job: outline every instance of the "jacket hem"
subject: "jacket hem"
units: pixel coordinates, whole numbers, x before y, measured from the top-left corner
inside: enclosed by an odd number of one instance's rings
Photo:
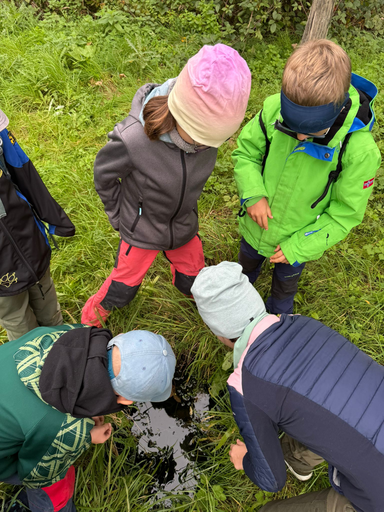
[[[172,245],[172,247],[163,245],[155,245],[145,242],[135,240],[120,231],[120,235],[122,240],[126,243],[134,247],[141,249],[149,250],[166,251],[174,250],[184,246],[188,243],[198,234],[198,229],[193,233],[191,237],[189,237],[180,243]]]

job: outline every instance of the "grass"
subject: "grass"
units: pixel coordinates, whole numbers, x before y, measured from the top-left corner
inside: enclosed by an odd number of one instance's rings
[[[0,7],[0,29],[2,33],[0,91],[1,108],[10,118],[10,128],[38,169],[49,190],[70,216],[78,231],[72,239],[58,239],[60,250],[53,253],[51,268],[66,322],[79,322],[82,308],[87,298],[97,290],[112,269],[119,236],[110,226],[93,185],[92,165],[97,152],[107,142],[106,134],[129,113],[131,100],[137,88],[148,81],[159,82],[178,74],[186,61],[203,43],[203,36],[153,27],[141,27],[135,20],[127,21],[123,33],[115,28],[113,14],[108,25],[86,16],[76,19],[51,16],[36,17],[32,9],[1,2]],[[198,464],[201,479],[194,495],[184,494],[163,497],[155,503],[149,500],[152,478],[147,468],[135,464],[135,441],[129,434],[130,422],[121,416],[114,416],[115,434],[107,445],[94,447],[79,461],[75,500],[79,511],[124,511],[169,510],[170,501],[172,510],[217,511],[255,511],[274,496],[260,491],[242,473],[235,470],[229,460],[228,447],[239,436],[223,386],[230,372],[220,368],[228,350],[219,344],[202,322],[193,304],[172,287],[169,263],[160,254],[149,271],[137,296],[129,306],[112,314],[107,324],[113,333],[139,328],[161,333],[169,340],[186,375],[193,375],[201,386],[208,383],[217,401],[216,407],[202,423]],[[328,251],[320,260],[308,263],[300,282],[295,312],[315,317],[347,337],[380,363],[384,364],[384,231],[381,220],[384,209],[384,176],[380,174],[363,223],[342,242]],[[239,241],[236,217],[237,200],[230,157],[236,142],[232,139],[220,149],[217,165],[200,200],[200,230],[208,265],[225,260],[236,261]],[[251,119],[261,106],[265,97],[278,91],[283,67],[294,40],[283,34],[270,41],[251,41],[242,49],[253,74],[253,87],[246,120]],[[351,56],[354,70],[383,87],[383,42],[363,34],[346,48]],[[325,466],[316,469],[314,480],[300,485],[291,476],[279,497],[286,497],[329,486]],[[257,284],[258,291],[266,299],[270,290],[272,269],[267,263]],[[376,103],[377,121],[375,135],[382,150],[383,99],[380,93]],[[14,491],[8,486],[0,485],[0,512],[2,499]],[[7,341],[4,330],[0,335],[0,342]],[[366,60],[366,55],[375,55],[375,59]]]

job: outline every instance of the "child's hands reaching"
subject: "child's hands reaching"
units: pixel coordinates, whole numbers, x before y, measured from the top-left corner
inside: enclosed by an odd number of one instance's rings
[[[229,452],[230,459],[234,466],[236,470],[242,470],[243,468],[243,459],[247,452],[248,451],[246,447],[245,443],[237,439],[237,440],[236,444],[231,445]]]
[[[108,440],[111,435],[112,431],[112,427],[110,423],[104,424],[104,416],[99,416],[91,418],[95,421],[95,426],[91,430],[90,435],[91,433],[91,442],[94,444],[102,444]]]
[[[270,257],[270,262],[273,263],[282,263],[289,264],[288,260],[286,258],[283,253],[283,252],[280,247],[280,245],[278,245],[274,251],[275,253],[274,255]]]
[[[103,425],[104,423],[104,416],[96,416],[91,418],[94,420],[95,424],[95,426]]]
[[[272,219],[273,217],[267,200],[264,196],[263,198],[253,205],[247,208],[247,212],[250,217],[262,228],[268,231],[268,218]]]

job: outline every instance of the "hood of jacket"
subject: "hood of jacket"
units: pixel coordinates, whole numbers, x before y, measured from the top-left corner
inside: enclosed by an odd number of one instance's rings
[[[67,413],[76,418],[85,418],[117,412],[123,409],[122,405],[117,404],[116,397],[110,382],[106,348],[113,334],[107,329],[101,329],[94,327],[82,327],[72,329],[66,332],[58,331],[49,337],[39,337],[26,343],[14,356],[19,376],[23,383],[43,401],[63,413]]]
[[[145,126],[145,122],[143,117],[143,113],[145,105],[153,98],[159,96],[164,96],[169,94],[176,83],[176,79],[169,79],[163,85],[156,86],[150,91],[147,94],[143,99],[142,107],[140,112],[139,119],[143,127]],[[186,141],[181,137],[176,128],[175,128],[170,132],[165,133],[159,136],[160,141],[176,145],[180,149],[188,153],[193,153],[198,152],[193,144],[191,144]]]
[[[142,105],[141,106],[139,117],[140,122],[144,127],[145,123],[143,116],[143,111],[145,106],[148,102],[151,99],[158,96],[163,96],[168,95],[174,84],[175,79],[169,79],[164,83],[160,85],[152,84],[153,88],[151,89],[146,89],[146,92],[144,96],[142,96],[141,100],[138,106]],[[141,90],[139,89],[138,93]],[[133,108],[133,101],[132,106]]]

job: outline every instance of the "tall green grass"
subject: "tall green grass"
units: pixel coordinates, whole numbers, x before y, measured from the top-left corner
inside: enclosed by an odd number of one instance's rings
[[[110,227],[94,188],[92,168],[97,151],[106,143],[108,131],[128,114],[131,100],[137,88],[149,81],[159,83],[179,73],[187,59],[205,42],[202,36],[164,29],[160,24],[144,28],[134,18],[126,20],[121,33],[117,27],[118,17],[112,12],[106,13],[108,24],[87,16],[75,19],[49,15],[37,17],[32,9],[2,2],[0,6],[1,47],[0,107],[9,117],[11,130],[36,166],[50,191],[71,217],[77,228],[76,236],[69,240],[57,239],[61,250],[52,252],[52,271],[66,322],[79,322],[82,308],[87,298],[97,290],[112,270],[119,235]],[[201,424],[202,437],[199,441],[199,484],[194,494],[183,493],[162,498],[155,503],[149,499],[152,482],[151,469],[135,464],[135,442],[129,434],[130,423],[121,417],[114,417],[116,429],[114,436],[106,445],[93,447],[79,462],[75,501],[79,511],[144,512],[148,510],[174,510],[217,511],[254,511],[274,497],[260,491],[242,473],[235,470],[229,460],[228,447],[239,436],[225,392],[225,381],[231,371],[221,369],[228,349],[220,345],[201,320],[192,302],[172,287],[169,263],[160,254],[147,274],[137,296],[128,307],[112,313],[107,326],[115,333],[137,328],[152,330],[163,334],[173,346],[186,377],[193,375],[201,386],[209,383],[218,405]],[[381,221],[384,209],[384,178],[381,172],[363,223],[350,234],[346,240],[329,250],[319,261],[308,264],[300,282],[296,303],[296,312],[317,318],[346,336],[380,363],[384,364],[384,229]],[[234,138],[220,149],[217,165],[200,200],[200,230],[208,265],[225,260],[236,261],[239,242],[236,214],[237,200],[230,155],[235,145]],[[283,67],[294,42],[283,34],[270,41],[250,41],[242,52],[253,72],[253,85],[246,120],[251,119],[261,107],[264,97],[278,91]],[[383,87],[383,42],[363,34],[360,39],[352,41],[347,49],[352,57],[354,70]],[[327,486],[326,467],[319,467],[310,483],[298,484],[288,475],[287,485],[279,496],[284,497]],[[270,290],[272,269],[267,263],[256,287],[266,299]],[[375,134],[382,149],[383,99],[380,93],[376,104],[377,122]],[[0,485],[0,512],[2,498],[15,491],[8,486]],[[0,342],[7,341],[4,330],[0,335]]]

